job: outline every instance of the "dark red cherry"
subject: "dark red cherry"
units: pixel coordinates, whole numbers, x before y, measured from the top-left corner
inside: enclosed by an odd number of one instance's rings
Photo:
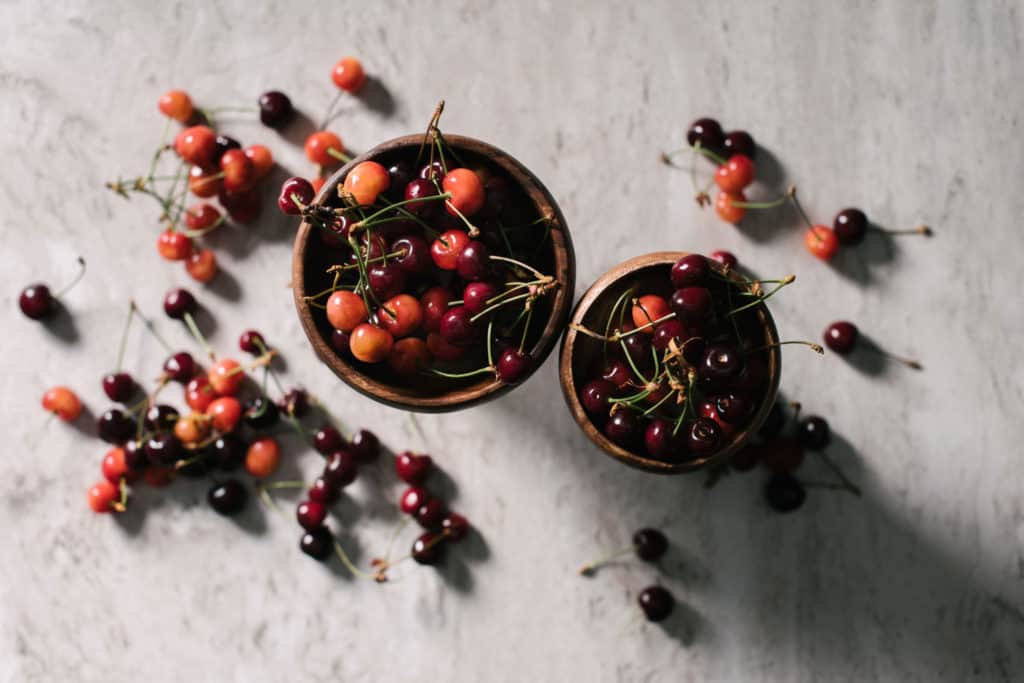
[[[837,321],[828,326],[825,331],[824,336],[824,344],[832,351],[841,355],[846,355],[852,351],[856,343],[859,336],[859,330],[854,324],[847,321]]]
[[[795,510],[802,506],[806,499],[806,491],[800,482],[790,474],[784,473],[779,473],[772,476],[765,486],[763,493],[765,500],[772,509],[781,513],[787,513]]]
[[[214,484],[208,492],[207,499],[212,508],[221,515],[232,516],[240,512],[245,506],[248,496],[245,486],[239,481],[232,479],[228,479]]]
[[[419,170],[418,177],[432,183],[435,181],[440,184],[445,176],[444,165],[439,161],[434,161],[425,165]]]
[[[610,405],[608,401],[612,396],[615,390],[615,386],[610,382],[604,379],[595,379],[585,384],[580,394],[580,399],[585,409],[591,416],[603,418],[607,417]]]
[[[113,401],[120,402],[124,402],[129,399],[134,389],[135,385],[134,381],[129,374],[122,372],[116,373],[109,373],[103,377],[102,382],[103,392]]]
[[[396,455],[395,466],[396,474],[403,481],[411,485],[415,485],[422,484],[432,468],[433,463],[431,457],[425,454],[415,454],[409,451],[405,451]]]
[[[718,250],[711,253],[710,257],[730,270],[735,270],[738,266],[738,259],[733,253],[723,250]]]
[[[269,91],[261,94],[258,101],[261,122],[266,126],[275,129],[283,128],[294,117],[294,109],[291,101],[285,94],[279,91]]]
[[[410,162],[401,160],[391,165],[387,170],[389,177],[388,193],[391,198],[396,200],[400,200],[408,183],[412,181],[414,176],[414,170]]]
[[[473,240],[468,243],[456,257],[456,271],[461,278],[467,281],[476,281],[484,278],[490,270],[490,255],[486,245],[479,241]]]
[[[660,622],[664,620],[672,613],[675,603],[674,597],[668,590],[660,586],[651,586],[642,590],[638,596],[638,603],[642,610],[647,620],[651,622]]]
[[[337,501],[340,496],[339,489],[328,482],[323,476],[315,478],[307,493],[310,500],[322,503],[326,505],[330,505]]]
[[[417,178],[408,183],[405,188],[404,196],[404,200],[421,200],[436,196],[438,193],[436,187],[429,181],[421,178]],[[435,201],[412,201],[402,207],[412,213],[419,215],[424,215],[430,212],[440,200]]]
[[[247,449],[246,444],[237,436],[233,434],[224,434],[217,438],[209,447],[211,464],[221,471],[232,471],[237,469],[244,463]]]
[[[197,370],[197,366],[193,357],[187,352],[178,352],[169,357],[165,362],[163,366],[163,370],[169,378],[180,383],[185,384],[195,376]]]
[[[705,283],[711,270],[704,256],[697,254],[688,254],[677,261],[671,268],[670,277],[673,287],[677,289],[689,286],[699,286]]]
[[[185,451],[181,443],[174,435],[168,434],[157,434],[148,439],[145,445],[146,456],[151,464],[161,466],[172,466],[178,461],[182,459]]]
[[[635,440],[638,427],[638,420],[635,413],[631,410],[625,409],[616,410],[604,426],[604,434],[612,441],[620,446],[627,447]]]
[[[440,326],[440,334],[443,339],[450,344],[461,346],[469,344],[477,338],[478,331],[471,321],[471,315],[465,306],[456,306],[451,308],[442,316]]]
[[[738,425],[744,422],[750,416],[752,405],[747,397],[741,394],[731,393],[731,394],[720,396],[714,401],[716,411],[723,421],[731,425]]]
[[[425,529],[436,531],[440,529],[443,520],[447,513],[447,511],[442,501],[437,498],[430,498],[419,506],[415,514],[416,521]]]
[[[441,521],[441,526],[442,532],[450,542],[456,543],[462,540],[467,534],[470,526],[468,520],[461,514],[451,512]]]
[[[309,410],[309,397],[307,392],[301,388],[292,388],[279,400],[278,405],[282,412],[287,415],[293,415],[299,418],[305,417]]]
[[[847,208],[842,210],[834,217],[833,230],[840,244],[846,246],[854,246],[859,244],[864,240],[868,227],[868,221],[866,215],[861,210],[854,208]]]
[[[668,541],[664,534],[657,529],[649,528],[643,528],[634,533],[633,538],[633,545],[636,553],[639,558],[648,562],[652,562],[657,560],[664,556],[668,548]]]
[[[250,354],[256,356],[260,355],[266,347],[265,341],[261,333],[255,330],[247,330],[240,335],[239,340],[239,347],[242,351]]]
[[[256,396],[245,401],[243,405],[243,419],[246,425],[255,429],[267,429],[275,425],[279,419],[280,413],[276,404],[271,400],[265,396]]]
[[[179,413],[174,407],[164,404],[156,404],[148,408],[144,420],[145,429],[155,432],[170,431],[179,418]]]
[[[184,318],[186,314],[194,314],[197,308],[197,302],[191,293],[182,288],[176,288],[169,291],[166,295],[163,304],[164,311],[170,318],[179,320]]]
[[[653,363],[651,339],[651,335],[641,332],[624,337],[622,341],[626,352],[639,370],[644,371],[650,367]]]
[[[324,521],[327,514],[327,507],[322,503],[314,501],[301,501],[296,508],[296,515],[298,523],[306,530],[311,530],[320,526]]]
[[[322,476],[328,484],[338,489],[344,488],[350,484],[356,479],[357,473],[357,468],[355,459],[351,453],[345,450],[338,450],[330,454],[325,465]]]
[[[351,355],[350,340],[352,334],[339,329],[335,329],[331,331],[330,344],[333,349],[342,356],[347,357]]]
[[[402,271],[409,274],[420,274],[428,271],[433,263],[429,246],[423,238],[415,235],[407,235],[398,238],[391,243],[390,253],[399,252],[399,255],[394,257],[394,262],[398,264]]]
[[[126,415],[120,409],[111,409],[104,412],[97,420],[97,429],[98,435],[103,441],[113,444],[123,444],[133,437],[136,431],[136,425],[134,420]]]
[[[721,343],[709,346],[704,355],[699,371],[713,383],[726,382],[730,381],[737,377],[742,369],[742,357],[736,348],[729,344]]]
[[[480,281],[467,284],[463,292],[463,304],[470,314],[475,315],[483,311],[487,306],[487,301],[497,296],[498,292],[497,287],[491,283],[486,281]]]
[[[379,456],[381,448],[379,438],[372,432],[365,429],[359,429],[351,438],[349,446],[350,451],[358,462],[364,463],[376,460]]]
[[[669,459],[677,452],[677,441],[672,433],[674,424],[662,418],[656,418],[648,424],[644,436],[645,451],[652,457],[663,460]]]
[[[304,207],[308,207],[312,202],[315,196],[315,190],[309,181],[300,177],[292,177],[283,182],[277,201],[279,210],[288,215],[300,215]]]
[[[756,145],[751,135],[745,131],[738,130],[729,132],[725,137],[723,143],[723,149],[727,158],[737,154],[747,156],[752,162],[755,158],[756,152]]]
[[[48,316],[56,309],[55,302],[56,301],[47,285],[40,283],[36,283],[24,288],[19,297],[19,306],[23,314],[33,320],[39,320]]]
[[[677,315],[678,319],[686,323],[701,323],[707,321],[713,311],[713,301],[711,293],[707,288],[698,286],[688,286],[676,290],[672,295],[669,303],[672,310]]]
[[[533,358],[529,353],[523,352],[513,347],[509,347],[501,353],[496,365],[497,376],[507,384],[515,384],[523,380],[533,367]]]
[[[612,384],[615,389],[621,389],[629,385],[633,378],[633,374],[631,369],[626,362],[619,360],[615,360],[610,362],[606,365],[602,374],[602,378]]]
[[[690,146],[694,146],[699,142],[702,147],[716,152],[722,150],[724,141],[724,133],[719,123],[715,119],[709,118],[702,118],[693,122],[689,128],[686,135],[687,141]]]
[[[717,423],[707,418],[699,418],[687,427],[687,448],[693,455],[704,456],[711,454],[718,447],[721,435],[721,430]]]
[[[412,558],[418,563],[422,565],[433,565],[440,561],[443,556],[445,541],[446,540],[444,536],[430,532],[426,532],[416,539],[413,544],[411,551]]]
[[[368,270],[368,281],[371,289],[380,300],[389,299],[401,293],[405,284],[404,272],[396,261],[392,260],[385,264],[383,262],[372,264]]]
[[[331,426],[323,426],[314,433],[313,438],[313,444],[315,449],[322,454],[328,454],[345,447],[345,442],[340,432],[335,428]]]
[[[688,332],[683,324],[678,319],[670,319],[658,325],[655,329],[652,339],[652,344],[655,349],[659,351],[663,351],[668,347],[670,342],[674,340],[680,348],[682,344],[689,336]]]
[[[148,458],[145,452],[144,446],[137,441],[133,439],[126,442],[122,447],[125,454],[125,463],[130,470],[135,473],[142,473],[149,465]]]
[[[329,557],[333,548],[334,540],[333,536],[329,529],[325,526],[319,526],[304,533],[300,539],[300,550],[307,555],[319,561],[324,561]]]
[[[831,437],[830,428],[828,422],[823,418],[819,416],[808,416],[800,421],[797,426],[796,435],[799,442],[803,447],[813,450],[819,450],[823,449],[830,443]]]

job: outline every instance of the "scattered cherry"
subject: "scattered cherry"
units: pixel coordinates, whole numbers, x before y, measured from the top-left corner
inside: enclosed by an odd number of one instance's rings
[[[181,123],[188,123],[193,116],[194,112],[194,106],[191,99],[187,93],[181,90],[170,90],[162,95],[158,101],[158,108],[164,115]]]
[[[170,318],[181,320],[187,315],[194,314],[197,309],[197,302],[191,293],[184,289],[180,288],[176,288],[169,291],[164,298],[163,307],[165,312]]]
[[[825,331],[823,336],[825,345],[832,351],[841,355],[846,355],[852,351],[856,343],[859,336],[859,330],[853,323],[846,321],[837,321],[828,326]]]
[[[755,159],[756,151],[756,146],[751,135],[745,131],[738,130],[729,132],[724,139],[722,147],[724,152],[729,155],[739,154],[745,156],[751,160]]]
[[[62,421],[71,422],[78,418],[83,409],[81,401],[75,393],[67,387],[57,386],[46,391],[42,399],[42,406],[46,410],[57,415]]]
[[[294,109],[290,97],[279,91],[269,91],[260,95],[258,102],[260,113],[260,119],[263,124],[274,129],[281,129],[290,122],[294,115]]]
[[[358,462],[372,462],[378,458],[380,451],[380,443],[378,437],[371,431],[364,429],[359,429],[352,437],[349,444],[349,449]]]
[[[102,387],[105,394],[113,401],[120,402],[124,402],[129,399],[135,387],[134,379],[127,373],[121,372],[105,374],[102,380]]]
[[[418,563],[422,565],[435,565],[443,556],[445,541],[445,536],[433,533],[428,531],[420,536],[414,541],[411,552],[412,558]]]
[[[319,561],[323,561],[330,555],[334,541],[333,536],[327,527],[320,526],[306,531],[301,537],[299,546],[301,551],[311,557]]]
[[[234,479],[226,479],[210,488],[207,495],[208,502],[215,511],[224,516],[232,516],[240,512],[245,506],[248,496],[246,489],[242,483]]]
[[[687,141],[690,146],[696,146],[699,141],[701,147],[713,151],[717,151],[722,149],[724,145],[724,136],[723,131],[720,125],[716,120],[709,118],[702,118],[692,123],[687,133]]]
[[[820,450],[826,447],[829,443],[831,439],[830,428],[828,422],[823,418],[819,416],[808,416],[800,421],[797,426],[797,438],[800,444],[806,448],[813,450]]]
[[[344,57],[334,66],[331,76],[333,82],[340,89],[353,94],[358,93],[365,85],[367,77],[360,61],[353,57]]]
[[[297,520],[302,527],[308,531],[310,531],[322,525],[326,517],[327,511],[326,506],[321,503],[313,501],[304,501],[299,503],[296,509]]]
[[[425,454],[415,454],[409,451],[405,451],[396,455],[395,464],[396,475],[403,481],[411,485],[415,485],[422,484],[431,470],[433,465],[431,457]]]
[[[292,177],[283,182],[278,201],[278,207],[284,213],[290,215],[298,215],[302,213],[302,208],[309,205],[315,197],[315,192],[309,181],[299,177]]]
[[[794,477],[787,473],[778,473],[773,475],[764,488],[763,493],[766,501],[771,508],[780,513],[787,513],[795,510],[802,506],[806,499],[806,491],[802,484]]]
[[[660,586],[651,586],[641,591],[638,596],[638,603],[648,621],[653,622],[659,622],[664,620],[672,613],[675,603],[673,595],[666,589]]]

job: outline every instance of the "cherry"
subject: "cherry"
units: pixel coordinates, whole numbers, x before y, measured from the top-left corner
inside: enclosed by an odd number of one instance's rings
[[[469,529],[469,522],[465,517],[457,513],[451,512],[441,521],[442,534],[451,542],[454,543],[460,542],[468,533]]]
[[[710,253],[710,258],[720,263],[728,269],[732,270],[737,268],[739,264],[737,257],[729,251],[722,250],[718,250]]]
[[[233,148],[224,152],[219,161],[221,171],[224,175],[223,179],[224,189],[228,192],[243,192],[251,188],[256,180],[256,170],[248,156],[241,149]]]
[[[313,436],[313,444],[315,449],[322,454],[326,455],[343,448],[346,446],[345,441],[340,431],[331,426],[324,426],[317,430]]]
[[[394,341],[392,335],[380,327],[367,323],[362,323],[352,330],[349,345],[352,355],[358,360],[368,363],[375,363],[385,360],[390,354]]]
[[[187,128],[178,133],[173,144],[174,149],[180,158],[189,163],[207,169],[213,166],[214,158],[216,151],[216,135],[213,130],[206,126],[200,125]]]
[[[408,337],[396,341],[393,346],[388,358],[389,367],[397,374],[405,376],[410,376],[422,371],[429,367],[433,359],[433,355],[430,351],[427,343],[419,337]]]
[[[181,90],[170,90],[163,94],[158,101],[158,108],[161,113],[168,117],[181,123],[187,123],[192,117],[194,113],[194,106],[188,94]]]
[[[416,539],[413,544],[411,551],[411,556],[418,564],[425,565],[434,565],[443,557],[444,545],[444,541],[445,537],[428,531]]]
[[[188,229],[197,231],[210,229],[222,220],[222,214],[211,204],[207,203],[191,206],[185,213],[185,224]]]
[[[498,290],[492,283],[484,281],[468,283],[463,292],[463,304],[468,311],[473,315],[480,313],[487,307],[487,302],[498,294]]]
[[[194,410],[201,411],[205,411],[212,401],[217,397],[216,393],[211,385],[208,376],[204,375],[199,375],[190,380],[186,385],[185,390],[185,400],[187,405]]]
[[[261,122],[266,126],[275,129],[281,129],[290,122],[294,114],[294,109],[290,97],[279,91],[269,91],[261,94],[258,101]]]
[[[260,332],[251,329],[245,331],[240,335],[238,344],[241,351],[256,356],[261,355],[266,348],[266,344],[263,336]]]
[[[713,308],[713,300],[710,290],[704,287],[696,286],[688,286],[676,290],[673,294],[670,301],[671,308],[681,321],[689,323],[701,323],[706,321],[710,318]]]
[[[428,455],[424,454],[415,454],[409,451],[405,451],[396,455],[395,462],[395,470],[397,475],[402,481],[413,485],[422,483],[426,478],[433,466],[432,458]]]
[[[796,436],[799,442],[803,447],[814,450],[820,450],[825,448],[829,443],[831,439],[830,428],[828,422],[823,418],[819,416],[808,416],[800,421],[797,426]]]
[[[670,319],[660,324],[656,327],[652,340],[652,346],[659,351],[664,351],[673,340],[681,347],[685,341],[689,338],[688,332],[683,324],[677,319]]]
[[[232,516],[240,512],[247,502],[248,494],[243,484],[234,479],[226,479],[210,488],[207,495],[208,502],[217,513],[226,516]]]
[[[283,396],[278,405],[285,414],[301,418],[307,414],[310,405],[308,393],[303,388],[292,388]]]
[[[432,185],[435,181],[441,183],[445,175],[444,165],[438,159],[421,167],[418,173],[418,178],[429,181]]]
[[[353,94],[357,93],[362,89],[366,82],[367,78],[361,63],[359,60],[353,57],[344,57],[336,63],[332,70],[331,76],[332,80],[337,87],[342,90]]]
[[[216,399],[209,404],[205,411],[206,414],[210,416],[214,428],[221,432],[230,432],[236,427],[242,416],[242,408],[240,402],[235,398],[231,396],[227,396]]]
[[[489,249],[481,242],[474,240],[468,243],[458,254],[456,258],[456,271],[463,280],[476,281],[483,279],[488,273],[490,269]]]
[[[744,396],[740,394],[733,393],[723,396],[719,396],[714,402],[715,408],[718,416],[726,423],[732,425],[738,425],[747,419],[751,412],[752,406],[749,400]]]
[[[630,384],[633,378],[632,371],[626,362],[619,360],[615,360],[608,363],[605,367],[602,374],[602,378],[610,383],[617,389],[621,389]]]
[[[329,485],[339,490],[351,484],[357,478],[357,466],[353,454],[346,450],[339,449],[330,454],[325,465],[322,476]]]
[[[705,257],[699,254],[688,254],[678,260],[671,268],[670,277],[673,287],[677,289],[687,286],[703,284],[709,276],[710,268]]]
[[[633,538],[633,546],[638,557],[644,561],[651,562],[658,560],[667,552],[668,546],[668,541],[664,534],[657,529],[649,528],[643,528],[634,533]]]
[[[453,299],[450,291],[440,286],[436,286],[429,289],[421,295],[420,300],[423,311],[423,328],[429,332],[434,333],[439,332],[442,318],[449,308],[448,302]]]
[[[193,411],[192,413],[177,420],[173,428],[173,433],[181,442],[187,446],[194,446],[198,444],[209,435],[212,420],[209,417],[197,411]]]
[[[101,466],[101,470],[105,479],[114,484],[119,484],[122,478],[128,481],[133,480],[137,477],[136,473],[130,470],[126,461],[125,450],[119,447],[115,447],[108,451],[103,458]]]
[[[771,441],[764,445],[760,455],[760,460],[766,468],[774,472],[791,472],[797,469],[803,462],[805,455],[803,447],[795,440],[791,438],[783,438]]]
[[[666,459],[673,455],[677,444],[673,432],[673,424],[664,419],[655,417],[647,426],[644,436],[644,443],[647,453],[653,457],[660,459]]]
[[[216,275],[218,271],[218,264],[215,254],[208,248],[193,252],[187,259],[185,264],[186,270],[191,277],[198,282],[202,283],[206,283],[212,280]]]
[[[185,260],[192,252],[192,242],[190,238],[182,232],[176,231],[171,229],[167,229],[158,236],[157,245],[157,250],[161,257],[167,260],[174,261]]]
[[[686,440],[689,451],[696,455],[708,455],[716,449],[719,443],[722,431],[718,424],[714,421],[706,418],[698,418],[688,428],[686,434]]]
[[[864,212],[856,208],[846,208],[837,213],[833,222],[833,230],[840,244],[844,246],[854,246],[859,244],[864,240],[868,227],[868,221]]]
[[[377,459],[380,453],[380,443],[378,437],[371,431],[365,429],[361,429],[352,436],[350,443],[349,448],[356,460],[360,462],[370,462]]]
[[[104,393],[113,401],[124,403],[131,395],[134,389],[135,385],[134,381],[128,373],[119,372],[105,374],[102,380],[102,386]]]
[[[287,215],[298,215],[302,213],[302,208],[309,205],[315,197],[315,192],[309,181],[299,177],[292,177],[283,182],[278,199],[278,208]]]
[[[151,465],[173,466],[177,461],[181,460],[184,452],[183,446],[178,438],[170,434],[157,434],[150,437],[145,444],[145,453]]]
[[[439,331],[442,338],[449,344],[460,346],[468,345],[476,339],[479,331],[473,324],[471,315],[465,306],[456,306],[451,308],[442,316]]]
[[[631,444],[635,437],[638,426],[638,421],[635,414],[632,410],[624,409],[619,409],[613,414],[605,425],[604,429],[604,433],[610,440],[623,447],[627,447]]]
[[[400,508],[403,513],[411,515],[416,513],[419,508],[430,497],[426,490],[418,486],[413,486],[406,489],[400,497]]]
[[[55,299],[47,285],[40,283],[36,283],[23,289],[19,298],[19,306],[23,314],[33,320],[39,320],[46,317],[56,310]]]
[[[395,261],[387,263],[379,262],[370,266],[367,273],[367,278],[369,286],[378,299],[385,299],[396,296],[403,290],[405,282],[404,272]]]
[[[135,431],[135,423],[119,409],[111,409],[104,412],[97,421],[97,428],[98,436],[104,441],[114,444],[121,444],[129,440]]]
[[[732,193],[739,193],[754,180],[754,166],[750,158],[742,154],[734,154],[723,164],[718,167],[715,176],[715,182],[723,192]]]
[[[400,199],[404,198],[404,192],[407,185],[414,179],[414,172],[411,163],[405,160],[399,160],[393,164],[387,169],[390,178],[389,185],[389,194],[395,199]]]
[[[805,232],[804,241],[805,247],[811,254],[820,259],[826,261],[831,259],[839,250],[840,244],[835,232],[826,226],[822,225],[814,225]]]
[[[296,508],[296,514],[298,523],[305,529],[309,531],[321,526],[325,519],[327,514],[327,507],[321,503],[314,501],[301,501]]]
[[[859,336],[859,330],[854,324],[847,321],[837,321],[828,326],[824,333],[824,343],[832,351],[841,355],[846,355],[852,351],[856,343]]]
[[[241,384],[245,380],[245,375],[240,365],[235,359],[225,358],[214,363],[207,375],[210,385],[218,396],[232,396],[238,392]]]
[[[267,436],[253,441],[247,449],[245,457],[245,469],[253,478],[262,479],[270,477],[278,468],[280,460],[280,448],[275,438]]]
[[[432,333],[427,335],[427,347],[432,356],[443,361],[453,361],[457,360],[463,356],[465,352],[465,346],[452,344],[448,342],[438,333]]]
[[[515,384],[523,380],[533,368],[534,363],[531,355],[510,346],[501,353],[496,365],[496,371],[499,379],[507,384]]]
[[[48,390],[43,395],[43,410],[52,413],[65,422],[74,422],[82,413],[82,402],[73,390],[66,387],[58,386]]]
[[[741,204],[746,202],[746,197],[742,191],[730,192],[721,191],[716,197],[715,206],[717,215],[725,222],[733,224],[737,224],[743,219],[748,209]]]
[[[443,270],[456,270],[458,256],[471,240],[466,232],[459,230],[448,230],[442,234],[440,238],[435,240],[431,246],[431,255],[436,266]]]
[[[638,594],[638,603],[648,621],[653,622],[660,622],[667,618],[673,611],[675,603],[673,595],[666,589],[660,586],[649,586]]]
[[[634,325],[639,328],[646,325],[642,331],[645,334],[653,335],[655,328],[649,324],[670,314],[669,304],[662,297],[654,295],[646,295],[638,298],[631,308],[631,315]]]
[[[391,243],[390,252],[400,254],[394,257],[394,261],[406,274],[420,274],[425,272],[431,267],[432,261],[430,254],[430,248],[424,239],[415,235],[406,235],[396,239]]]
[[[255,429],[266,429],[272,427],[278,422],[280,413],[275,403],[266,397],[261,395],[247,400],[243,405],[243,419],[245,424]]]
[[[690,146],[694,146],[699,142],[701,147],[714,151],[722,149],[724,141],[724,136],[723,131],[720,125],[715,119],[709,118],[701,118],[691,124],[687,132],[687,141]]]
[[[397,338],[406,337],[419,328],[423,320],[423,307],[415,297],[407,294],[399,294],[386,301],[378,315],[380,325]]]
[[[343,190],[354,198],[357,204],[361,206],[370,206],[376,201],[378,196],[388,190],[390,185],[390,176],[387,169],[379,163],[372,161],[364,161],[359,163],[348,172],[343,184]]]
[[[248,147],[243,152],[252,164],[257,181],[269,174],[274,165],[274,159],[272,154],[266,146],[256,144]]]
[[[755,159],[756,151],[756,145],[751,135],[745,131],[739,130],[729,132],[725,137],[723,142],[722,149],[729,155],[742,155],[751,160]]]
[[[386,245],[381,236],[373,236],[373,238],[363,237],[359,245],[358,255],[362,257],[364,261],[371,261],[376,262],[382,259],[386,249]],[[349,262],[354,265],[358,263],[359,259],[356,251],[352,251],[349,255]],[[341,229],[347,235],[346,228]]]
[[[477,174],[468,168],[458,168],[449,171],[442,181],[442,190],[452,195],[445,203],[446,210],[450,213],[456,215],[460,214],[467,217],[474,215],[484,206],[485,194],[483,184]]]
[[[319,131],[308,135],[304,145],[304,150],[307,157],[312,163],[322,166],[329,166],[335,164],[344,153],[344,149],[341,139],[335,134],[329,131]]]
[[[326,505],[330,505],[337,501],[340,496],[339,489],[328,482],[323,476],[315,478],[308,491],[308,496],[310,500],[322,503]]]
[[[340,330],[334,329],[329,340],[331,347],[338,353],[344,356],[351,356],[350,343],[350,333]]]
[[[644,334],[632,334],[622,339],[626,352],[632,360],[635,365],[641,370],[649,367],[652,363],[651,340],[651,336]]]
[[[179,418],[179,413],[174,407],[164,404],[157,404],[149,407],[144,418],[144,425],[146,429],[155,432],[163,432],[172,429]]]
[[[772,509],[781,513],[787,513],[795,510],[802,506],[806,499],[806,491],[800,482],[790,474],[784,473],[778,473],[773,475],[764,488],[763,493],[765,500]]]
[[[190,191],[196,196],[202,198],[210,198],[218,195],[223,190],[223,181],[219,174],[212,169],[208,171],[202,167],[197,165],[190,168],[188,182]]]
[[[106,480],[95,483],[87,492],[87,501],[91,509],[97,513],[107,513],[116,511],[120,512],[119,505],[120,491],[118,486],[111,482]]]
[[[169,291],[166,295],[163,304],[164,311],[169,318],[182,320],[186,315],[190,315],[195,313],[197,309],[197,302],[191,293],[184,289],[180,288],[176,288]]]
[[[719,384],[727,382],[737,377],[742,369],[743,365],[742,356],[738,350],[730,344],[720,343],[709,346],[705,353],[699,369],[700,373],[713,384]]]
[[[331,295],[326,304],[326,315],[332,327],[349,333],[362,323],[366,322],[368,314],[363,298],[353,292],[346,290],[338,290]]]
[[[404,200],[411,202],[402,207],[414,214],[421,215],[428,213],[433,208],[434,202],[428,201],[410,201],[413,200],[423,200],[437,195],[436,187],[428,180],[422,178],[418,178],[411,181],[405,186],[404,195]]]
[[[431,498],[421,504],[415,513],[416,520],[424,529],[436,531],[440,529],[442,522],[446,515],[447,511],[442,501],[437,498]]]
[[[124,453],[124,458],[126,466],[131,472],[133,476],[140,474],[148,467],[149,463],[143,446],[137,440],[130,440],[121,447]]]
[[[689,339],[685,339],[682,349],[682,354],[685,360],[692,365],[699,365],[703,358],[707,348],[707,344],[704,338],[691,336]],[[689,331],[689,334],[693,335],[694,331]]]
[[[613,395],[615,388],[612,382],[605,379],[594,379],[584,385],[580,395],[580,399],[586,411],[593,416],[601,418],[607,417],[609,409],[609,400]]]
[[[333,547],[334,540],[333,536],[328,528],[324,526],[320,526],[310,530],[305,531],[300,540],[299,546],[301,551],[307,555],[319,561],[322,561],[328,558]]]
[[[241,150],[241,144],[235,139],[223,134],[218,134],[215,139],[215,146],[214,161],[219,164],[222,159],[224,154],[230,150]],[[224,170],[222,166],[221,170]]]

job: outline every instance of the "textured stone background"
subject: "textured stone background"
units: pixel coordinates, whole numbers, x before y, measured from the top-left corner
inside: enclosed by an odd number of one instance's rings
[[[1017,271],[1022,250],[1022,11],[1019,3],[559,2],[479,3],[224,2],[5,2],[0,5],[0,230],[2,235],[4,472],[0,487],[0,680],[227,680],[690,681],[1018,681],[1024,664],[1024,481],[1021,476],[1022,308]],[[351,426],[372,425],[393,448],[418,447],[432,452],[452,480],[452,500],[483,532],[443,572],[416,568],[389,586],[355,582],[298,554],[296,525],[254,507],[238,525],[211,513],[198,486],[141,496],[141,508],[119,522],[87,512],[83,491],[96,478],[104,446],[59,423],[47,424],[36,403],[44,388],[60,381],[77,387],[93,411],[104,409],[98,378],[111,367],[129,295],[154,314],[165,289],[188,279],[155,257],[154,207],[140,199],[127,203],[102,190],[103,180],[142,169],[163,125],[153,106],[163,89],[183,86],[206,104],[248,104],[265,88],[280,87],[316,119],[334,94],[327,73],[338,56],[357,54],[383,85],[370,104],[348,102],[334,127],[354,150],[423,127],[439,97],[448,99],[444,128],[490,140],[531,166],[557,196],[574,232],[580,289],[621,259],[651,250],[729,248],[760,274],[798,273],[798,281],[773,307],[785,338],[815,338],[833,318],[850,318],[890,350],[920,357],[925,373],[786,349],[784,391],[830,420],[840,436],[832,454],[866,490],[864,499],[817,489],[796,515],[774,516],[760,500],[761,474],[731,477],[708,493],[699,478],[652,478],[603,458],[578,433],[562,404],[553,361],[502,401],[455,415],[421,417],[419,435],[404,415],[356,397],[318,365],[304,342],[287,290],[292,224],[271,209],[255,228],[226,230],[216,241],[228,276],[199,297],[213,313],[213,341],[227,349],[245,326],[262,328],[287,356],[287,376],[322,395]],[[679,144],[688,121],[705,113],[752,132],[765,148],[760,196],[796,182],[811,214],[827,222],[844,205],[858,205],[892,228],[929,222],[939,235],[931,242],[875,240],[825,266],[804,253],[797,216],[784,209],[737,231],[694,207],[686,175],[657,164],[658,150]],[[346,542],[365,561],[382,547],[392,525],[397,484],[384,469],[351,488]],[[89,276],[66,300],[74,321],[58,337],[16,314],[16,292],[30,280],[64,281],[77,253],[90,260]],[[663,572],[631,563],[588,581],[573,576],[574,567],[648,523],[666,528],[675,546]],[[634,594],[655,579],[669,585],[686,606],[665,628],[635,622]],[[284,138],[237,116],[225,128],[247,142],[267,142],[288,171],[309,173],[297,135]],[[137,327],[129,348],[129,370],[149,378],[164,354]],[[311,476],[317,458],[291,444],[296,470]],[[184,344],[184,332],[161,321],[165,334]],[[806,476],[823,479],[825,471],[811,461]]]

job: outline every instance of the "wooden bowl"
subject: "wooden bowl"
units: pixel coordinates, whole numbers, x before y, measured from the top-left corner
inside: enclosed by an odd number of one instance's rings
[[[486,376],[459,381],[422,375],[403,382],[385,369],[351,362],[334,351],[328,341],[331,329],[321,310],[316,315],[304,297],[331,286],[324,269],[329,264],[312,225],[304,220],[299,227],[293,248],[292,285],[297,312],[305,333],[317,356],[346,384],[374,400],[395,407],[418,412],[443,412],[457,410],[498,397],[514,387]],[[547,246],[538,256],[547,272],[559,282],[556,290],[538,301],[526,347],[535,360],[534,371],[547,358],[566,325],[574,296],[575,276],[575,258],[572,243],[564,217],[553,197],[536,176],[510,155],[482,141],[458,135],[445,135],[445,141],[468,164],[479,164],[506,177],[523,210],[554,218]],[[420,134],[400,137],[383,143],[350,161],[327,180],[314,200],[314,204],[339,205],[337,190],[352,167],[362,161],[373,159],[387,165],[403,158],[415,158],[424,137]]]
[[[601,342],[579,333],[570,326],[563,338],[560,355],[560,379],[564,397],[575,420],[587,436],[608,455],[627,465],[659,474],[675,474],[694,471],[725,462],[755,435],[767,416],[775,399],[780,379],[781,357],[778,346],[764,351],[768,377],[768,387],[752,419],[742,428],[735,431],[717,452],[705,457],[679,462],[668,462],[629,451],[610,441],[590,419],[579,399],[579,384],[593,378],[586,373],[601,361]],[[627,260],[604,274],[585,293],[572,315],[571,323],[598,330],[603,329],[609,313],[617,298],[631,286],[638,292],[657,292],[666,289],[671,266],[687,252],[656,252]],[[773,320],[765,304],[756,307],[756,324],[752,330],[743,330],[766,344],[778,344],[778,334]],[[715,261],[708,259],[709,265],[721,274],[730,276],[737,282],[738,277]]]

